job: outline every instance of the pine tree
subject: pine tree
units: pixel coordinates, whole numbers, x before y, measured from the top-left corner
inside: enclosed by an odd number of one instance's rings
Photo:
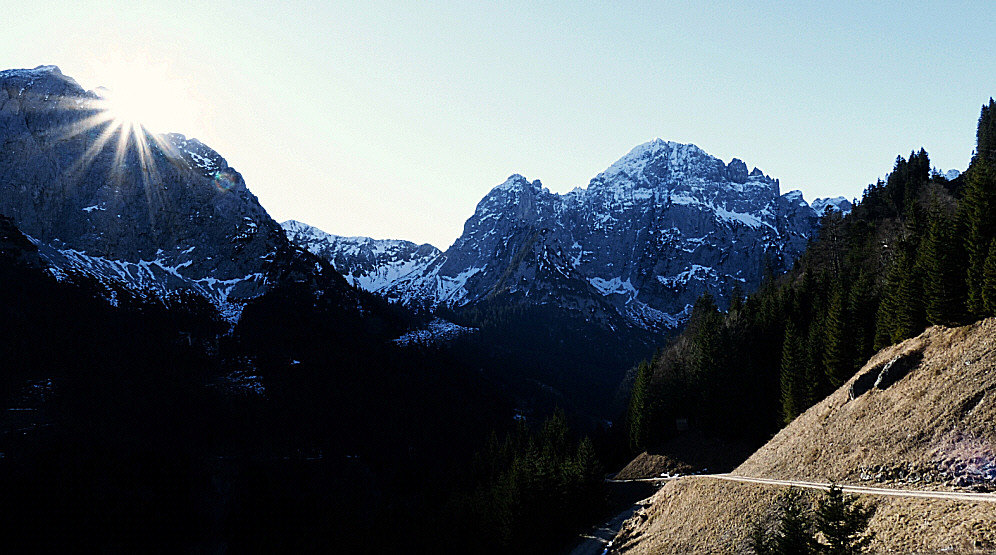
[[[713,296],[707,291],[695,302],[689,324],[693,331],[693,336],[696,349],[696,357],[694,363],[694,370],[700,380],[715,373],[720,365],[721,350],[720,339],[720,330],[722,322],[722,316],[718,309]]]
[[[965,240],[965,248],[968,253],[967,292],[967,308],[974,316],[981,317],[994,314],[986,309],[986,304],[982,295],[985,261],[988,255],[988,245],[996,236],[996,106],[991,98],[988,106],[983,106],[978,123],[976,153],[966,174],[965,193],[961,203],[962,218],[966,229]]]
[[[628,410],[628,430],[630,450],[634,453],[639,453],[647,447],[650,430],[652,404],[650,400],[651,390],[652,367],[645,361],[639,364],[636,377],[631,394]]]
[[[774,540],[774,552],[780,555],[805,555],[816,552],[811,530],[811,523],[809,509],[806,505],[803,491],[791,487],[781,498],[781,516],[778,528]]]
[[[764,520],[757,520],[752,525],[749,540],[750,546],[756,555],[775,555],[776,553],[774,542],[770,532]]]
[[[786,325],[783,343],[780,373],[782,416],[784,423],[788,424],[806,408],[804,391],[806,386],[804,382],[804,365],[805,355],[802,349],[802,343],[794,323],[790,320]]]
[[[848,359],[845,332],[844,297],[843,288],[838,279],[833,284],[827,311],[823,324],[823,364],[829,384],[833,390],[839,387],[849,376],[851,372],[851,364]]]
[[[844,495],[839,485],[833,484],[818,502],[816,513],[816,529],[822,534],[825,541],[821,546],[821,552],[833,555],[850,555],[863,552],[873,538],[873,534],[866,533],[869,522],[874,513],[874,508],[861,505],[855,496]]]
[[[742,309],[744,304],[745,296],[744,290],[742,288],[739,283],[734,285],[730,295],[730,303],[728,311],[729,313],[733,313]]]
[[[907,269],[899,285],[898,296],[899,300],[897,312],[895,316],[896,325],[893,331],[892,342],[894,344],[915,336],[925,329],[925,315],[923,307],[922,282],[914,264],[911,262],[903,266]]]
[[[983,267],[982,296],[985,308],[988,314],[996,314],[996,238],[989,244],[988,254]]]
[[[803,350],[804,360],[802,371],[802,383],[798,390],[800,397],[800,413],[831,392],[824,362],[824,338],[823,329],[825,321],[825,317],[822,308],[815,315],[814,320],[810,323]]]
[[[872,275],[861,270],[848,291],[846,312],[847,316],[847,327],[851,348],[850,352],[851,358],[850,368],[847,374],[852,374],[861,367],[874,352],[875,328],[875,320],[878,300]]]
[[[559,407],[554,410],[554,414],[545,421],[540,437],[540,444],[542,456],[550,461],[550,464],[554,466],[558,465],[567,458],[569,446],[568,439],[568,428],[564,411]]]
[[[886,279],[886,290],[879,304],[876,312],[875,325],[875,330],[873,344],[873,350],[879,350],[892,344],[892,331],[894,327],[892,305],[894,304],[892,295],[889,294],[888,281],[890,280]]]
[[[897,248],[897,253],[891,265],[886,281],[876,323],[876,348],[881,348],[914,336],[922,331],[925,326],[922,285],[919,268],[911,262],[911,258],[907,253],[908,245],[899,244]]]
[[[571,463],[567,468],[571,478],[568,482],[571,490],[571,511],[578,519],[586,521],[595,518],[602,507],[606,498],[606,493],[604,487],[602,468],[597,458],[592,441],[586,436],[578,445],[576,452]]]
[[[977,141],[976,156],[983,159],[990,161],[996,160],[996,103],[991,97],[987,106],[983,105],[978,122],[977,133]]]
[[[927,237],[921,243],[919,266],[925,278],[924,285],[925,311],[927,322],[936,325],[955,325],[961,320],[964,309],[964,298],[963,269],[957,264],[958,246],[954,233],[954,221],[946,215],[935,197],[931,205]]]

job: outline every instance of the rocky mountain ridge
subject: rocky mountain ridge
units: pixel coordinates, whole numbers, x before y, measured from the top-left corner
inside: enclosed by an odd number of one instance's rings
[[[778,181],[736,158],[725,164],[696,146],[656,140],[638,146],[590,181],[588,187],[558,195],[516,173],[492,190],[478,203],[474,215],[466,221],[462,235],[444,253],[423,249],[419,254],[383,259],[379,264],[368,254],[353,254],[339,246],[350,241],[330,235],[317,241],[314,232],[302,244],[328,258],[343,274],[351,274],[358,285],[375,284],[373,291],[408,305],[459,307],[498,297],[534,305],[554,304],[612,326],[619,320],[643,329],[662,330],[679,326],[697,297],[708,289],[724,305],[736,287],[746,292],[757,288],[766,271],[785,271],[802,251],[817,225],[818,215],[797,190],[781,195]],[[851,209],[848,200],[822,198],[819,209],[829,205],[845,213]],[[387,251],[395,247],[364,238],[366,249]],[[301,234],[284,226],[292,240],[300,240]]]
[[[72,269],[124,283],[134,288],[155,290],[192,289],[220,303],[259,296],[275,280],[294,274],[298,280],[322,272],[322,262],[303,259],[248,188],[240,174],[219,154],[197,140],[177,134],[155,135],[116,120],[101,95],[84,89],[53,65],[27,70],[0,71],[0,213],[10,217],[38,247],[40,253],[57,272]]]
[[[377,240],[366,237],[343,237],[330,234],[307,224],[293,220],[284,221],[281,226],[291,242],[330,262],[333,266],[350,284],[371,292],[378,293],[398,280],[412,273],[421,273],[442,251],[429,244],[418,245],[404,240]]]

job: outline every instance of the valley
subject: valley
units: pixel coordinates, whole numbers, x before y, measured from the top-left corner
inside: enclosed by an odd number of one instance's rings
[[[664,485],[619,525],[610,553],[752,552],[752,529],[779,538],[777,509],[787,489],[820,490],[834,483],[873,506],[871,550],[918,552],[996,549],[996,419],[996,225],[996,103],[983,104],[972,163],[965,172],[937,170],[923,149],[897,158],[889,176],[867,187],[861,199],[819,198],[810,201],[735,157],[726,163],[695,145],[656,139],[636,146],[581,187],[561,195],[517,173],[488,191],[448,248],[396,239],[337,236],[295,219],[277,224],[226,158],[196,139],[127,127],[106,114],[99,91],[87,91],[55,66],[0,71],[0,462],[0,484],[7,493],[0,521],[6,546],[15,551],[329,551],[558,552],[629,502],[612,487],[643,482]]]

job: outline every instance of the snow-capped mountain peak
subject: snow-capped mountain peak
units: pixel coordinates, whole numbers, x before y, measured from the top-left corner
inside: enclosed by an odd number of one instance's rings
[[[748,291],[759,285],[766,268],[785,269],[799,256],[816,227],[817,216],[797,190],[780,196],[778,181],[738,159],[725,163],[694,145],[656,140],[637,146],[590,181],[589,186],[560,196],[516,173],[486,194],[465,224],[463,233],[445,253],[424,251],[426,258],[392,254],[379,257],[363,253],[354,239],[347,247],[342,238],[325,239],[322,247],[285,222],[289,238],[328,258],[355,284],[401,302],[422,305],[466,306],[487,299],[503,298],[512,303],[553,304],[609,326],[628,325],[651,329],[673,328],[686,318],[695,299],[708,289],[724,304],[734,285]]]

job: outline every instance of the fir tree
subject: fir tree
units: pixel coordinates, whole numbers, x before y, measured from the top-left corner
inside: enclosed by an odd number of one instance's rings
[[[987,106],[983,105],[978,122],[977,133],[977,141],[976,156],[987,161],[996,161],[996,103],[991,97]]]
[[[876,335],[876,348],[881,348],[914,336],[922,331],[925,326],[922,285],[919,268],[913,263],[907,252],[909,245],[900,244],[886,280],[885,289],[878,313]]]
[[[568,482],[571,486],[571,509],[578,519],[585,521],[594,519],[602,508],[606,499],[606,493],[603,478],[603,469],[597,458],[592,441],[586,436],[578,445],[572,463],[568,468],[571,476]]]
[[[830,385],[834,390],[841,385],[849,376],[851,372],[851,364],[847,357],[847,351],[845,333],[844,294],[839,281],[835,280],[831,293],[827,311],[823,326],[824,337],[823,342],[823,366]]]
[[[694,365],[694,369],[699,379],[712,375],[718,368],[721,355],[720,338],[720,330],[722,322],[722,317],[712,295],[707,290],[695,303],[690,320],[689,326],[694,328],[694,343],[696,347],[696,357]]]
[[[985,308],[988,314],[996,314],[996,238],[989,244],[988,254],[983,267],[982,296]]]
[[[935,325],[954,325],[961,320],[964,304],[963,293],[964,289],[962,268],[957,263],[958,246],[954,234],[954,221],[946,215],[935,196],[930,211],[928,234],[922,243],[919,265],[925,277],[924,284],[925,310],[927,321]]]
[[[965,195],[962,201],[963,220],[966,228],[965,241],[965,248],[968,253],[967,294],[968,309],[973,315],[981,317],[994,314],[987,310],[982,293],[984,285],[984,270],[989,244],[996,236],[996,174],[990,161],[980,156],[975,157],[966,177]]]
[[[824,314],[821,307],[810,323],[803,352],[804,360],[802,368],[802,380],[798,392],[800,396],[800,413],[817,402],[821,398],[830,392],[829,387],[828,373],[824,365],[824,354],[823,331],[825,320]]]
[[[893,313],[894,297],[890,292],[889,284],[890,280],[887,278],[885,291],[876,311],[874,340],[873,341],[873,350],[878,350],[883,348],[892,344],[892,331],[894,327],[893,318]],[[889,273],[891,278],[892,272]]]
[[[966,228],[965,246],[968,253],[967,300],[967,308],[974,315],[980,317],[992,315],[992,311],[987,310],[983,295],[985,265],[989,244],[996,236],[996,172],[996,105],[991,97],[989,104],[983,106],[978,120],[976,153],[967,172],[964,197],[961,204],[963,220]]]
[[[816,552],[811,530],[811,524],[810,509],[806,506],[804,493],[800,490],[795,488],[791,488],[780,498],[781,508],[781,517],[774,540],[774,552],[780,555],[804,555]]]
[[[650,429],[651,412],[652,407],[650,402],[651,388],[652,368],[645,360],[639,364],[636,377],[631,394],[628,410],[628,430],[630,450],[634,453],[638,453],[644,450],[647,446]]]
[[[781,399],[783,423],[788,424],[806,408],[804,391],[806,386],[804,382],[804,354],[802,348],[802,343],[794,323],[790,320],[786,325],[783,343],[780,371]]]
[[[764,520],[759,520],[752,523],[749,539],[750,546],[756,555],[775,555],[776,553],[774,542],[770,532]]]
[[[730,303],[728,312],[733,313],[743,308],[745,298],[745,294],[739,283],[734,285],[730,295]]]
[[[875,329],[875,318],[877,311],[877,304],[879,300],[875,290],[875,282],[871,274],[861,270],[848,291],[847,302],[847,327],[851,348],[851,362],[848,374],[852,374],[864,364],[874,351]]]
[[[822,552],[832,555],[850,555],[863,552],[873,538],[873,534],[866,533],[869,522],[874,513],[874,508],[861,505],[855,496],[844,495],[839,485],[833,484],[818,502],[816,513],[816,529],[823,535]]]

